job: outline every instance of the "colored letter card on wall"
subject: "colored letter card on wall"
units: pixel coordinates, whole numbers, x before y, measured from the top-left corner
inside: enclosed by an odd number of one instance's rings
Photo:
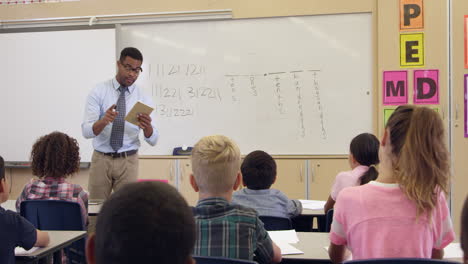
[[[395,110],[395,108],[385,108],[384,110],[383,108],[384,118],[384,128],[387,124],[388,120],[392,114]]]
[[[468,38],[468,15],[465,15],[464,18],[464,51],[465,49],[464,54],[465,59],[464,60],[465,68],[468,68]]]
[[[439,70],[415,70],[413,79],[414,83],[414,101],[413,99],[414,104],[439,104],[439,84],[438,80]]]
[[[407,34],[400,34],[400,65],[402,68],[409,67],[424,67],[424,33],[409,33]]]
[[[400,0],[400,30],[420,30],[424,29],[423,0]]]
[[[407,71],[383,71],[383,105],[395,105],[406,104],[408,101],[407,78]]]
[[[467,121],[468,123],[467,112],[467,102],[468,90],[467,92],[468,86],[468,74],[465,74],[464,77],[464,137],[468,137],[468,128]]]

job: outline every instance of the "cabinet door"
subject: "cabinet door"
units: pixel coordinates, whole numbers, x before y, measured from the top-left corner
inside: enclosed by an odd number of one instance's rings
[[[297,159],[275,159],[277,166],[277,175],[276,182],[272,186],[272,188],[277,189],[285,193],[288,198],[293,199],[306,199],[306,181],[305,164],[305,160]]]
[[[171,185],[176,186],[175,163],[176,159],[156,159],[146,158],[139,160],[139,179],[150,179],[167,180]]]
[[[190,183],[190,175],[192,172],[192,168],[190,159],[180,159],[179,162],[179,180],[178,187],[179,191],[187,201],[190,206],[195,206],[198,200],[198,193],[194,191]]]
[[[350,170],[348,159],[343,157],[338,159],[337,158],[329,159],[314,159],[309,161],[309,199],[314,200],[327,200],[333,183],[336,176],[339,172],[344,171]]]

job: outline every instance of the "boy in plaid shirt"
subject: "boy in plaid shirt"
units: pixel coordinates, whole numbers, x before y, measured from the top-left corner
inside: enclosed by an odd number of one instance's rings
[[[236,144],[224,135],[203,137],[193,148],[191,157],[193,173],[190,177],[191,184],[195,191],[199,193],[199,201],[194,211],[197,233],[197,238],[194,250],[194,255],[223,257],[252,260],[262,263],[281,262],[281,251],[271,240],[258,216],[257,212],[253,209],[237,205],[231,204],[233,190],[237,189],[240,183],[240,151]]]

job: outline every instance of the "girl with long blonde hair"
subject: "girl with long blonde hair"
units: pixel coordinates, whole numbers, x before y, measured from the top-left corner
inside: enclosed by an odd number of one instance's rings
[[[448,190],[449,170],[449,156],[446,144],[444,125],[438,113],[426,107],[405,105],[398,107],[388,120],[379,151],[380,163],[378,178],[366,185],[347,188],[341,191],[336,202],[333,222],[331,228],[329,254],[333,262],[338,263],[346,258],[346,246],[352,253],[353,259],[386,258],[443,258],[443,249],[455,238],[445,196]]]

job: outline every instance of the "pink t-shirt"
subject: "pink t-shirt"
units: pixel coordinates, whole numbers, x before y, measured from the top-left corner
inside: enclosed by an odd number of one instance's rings
[[[354,259],[405,257],[422,258],[431,258],[432,249],[442,249],[454,240],[455,235],[453,229],[445,196],[442,191],[438,196],[437,206],[432,210],[432,218],[430,222],[427,215],[422,215],[416,220],[416,204],[407,198],[397,184],[384,184],[373,181],[365,185],[342,189],[334,208],[334,215],[330,235],[330,241],[336,245],[347,245],[351,251]]]
[[[350,171],[346,171],[338,173],[333,184],[330,195],[333,200],[336,201],[339,192],[343,189],[347,187],[358,186],[359,184],[359,179],[369,168],[369,167],[361,165],[354,168],[354,169]]]

